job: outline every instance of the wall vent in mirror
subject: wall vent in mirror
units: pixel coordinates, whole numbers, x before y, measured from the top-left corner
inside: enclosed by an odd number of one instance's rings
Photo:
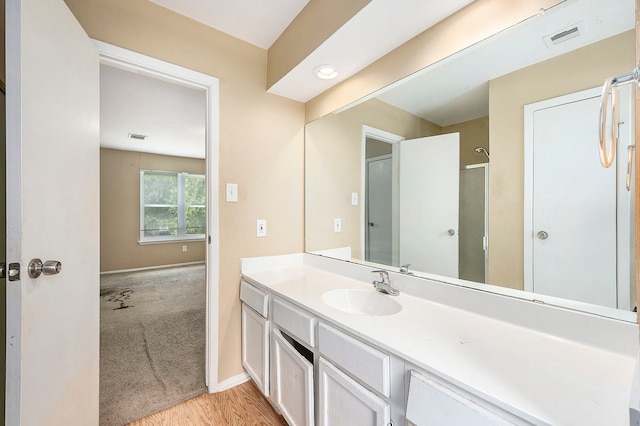
[[[131,139],[140,140],[144,140],[149,136],[140,134],[132,133],[128,133],[128,138]]]
[[[545,42],[549,48],[580,36],[584,33],[584,22],[579,22],[574,24],[573,24],[549,34],[543,38]]]

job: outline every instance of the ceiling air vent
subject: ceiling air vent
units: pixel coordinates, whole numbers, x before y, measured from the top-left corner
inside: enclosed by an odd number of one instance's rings
[[[149,136],[145,135],[132,133],[128,133],[128,138],[138,140],[144,140]]]
[[[547,46],[551,47],[580,36],[580,35],[585,34],[583,30],[584,26],[583,22],[579,22],[547,35],[543,38]]]

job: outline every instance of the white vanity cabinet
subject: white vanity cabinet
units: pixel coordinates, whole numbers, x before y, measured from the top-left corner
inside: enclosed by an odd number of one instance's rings
[[[360,426],[381,425],[551,425],[578,424],[588,426],[629,424],[630,379],[638,361],[638,325],[516,299],[402,274],[394,276],[401,293],[396,297],[373,294],[379,300],[371,300],[370,267],[308,254],[242,259],[242,276],[258,293],[243,285],[242,300],[258,317],[243,313],[246,325],[255,320],[253,336],[248,326],[243,328],[243,341],[248,349],[253,344],[262,367],[268,357],[269,401],[291,424],[348,425]],[[402,308],[392,313],[384,309],[391,301]],[[245,350],[242,363],[252,364]],[[333,298],[337,294],[350,297],[344,300]],[[556,323],[564,326],[556,331]]]
[[[526,420],[417,367],[408,362],[357,337],[340,328],[340,324],[318,318],[303,307],[282,298],[276,293],[268,291],[243,281],[241,285],[242,313],[242,363],[256,384],[283,416],[290,426],[361,426],[379,426],[411,424],[428,425],[446,425],[469,424],[486,426],[493,425],[531,425]]]
[[[403,424],[404,406],[404,362],[319,320],[308,311],[246,282],[241,283],[242,314],[242,350],[243,364],[252,378],[291,426],[313,426],[316,422],[325,426],[342,425],[385,426],[391,423],[393,413],[394,424]],[[392,371],[396,373],[392,381]]]
[[[242,316],[242,364],[262,393],[267,397],[269,396],[269,336],[270,324],[267,318],[268,298],[268,294],[243,281],[241,284]]]

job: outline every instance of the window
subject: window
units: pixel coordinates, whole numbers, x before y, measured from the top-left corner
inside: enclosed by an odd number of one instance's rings
[[[141,175],[141,220],[141,231],[140,238],[141,242],[166,241],[192,239],[201,239],[205,237],[206,220],[205,199],[205,176],[185,173],[142,170]]]

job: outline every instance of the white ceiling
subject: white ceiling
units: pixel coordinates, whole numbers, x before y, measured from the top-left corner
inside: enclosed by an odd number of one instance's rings
[[[155,0],[150,0],[157,4],[235,37],[248,42],[264,49],[268,49],[310,0]]]
[[[109,66],[101,65],[101,91],[100,96],[101,118],[101,147],[116,149],[195,158],[205,158],[205,116],[206,100],[204,90],[196,90]],[[127,138],[128,133],[144,134],[149,137],[143,141]]]
[[[488,81],[522,68],[634,28],[635,0],[570,0],[547,11],[433,65],[381,91],[376,98],[442,126],[453,124],[489,115],[489,88]],[[547,46],[543,38],[558,32],[580,22],[581,35],[557,45]],[[604,60],[595,57],[593,61]]]
[[[335,85],[353,75],[384,55],[474,0],[449,0],[445,1],[423,0],[373,0],[368,4],[279,81],[267,91],[301,102],[306,102]],[[309,1],[306,0],[150,0],[155,3],[267,50]],[[314,67],[330,63],[338,72],[338,78],[331,80],[321,80],[312,73]]]

